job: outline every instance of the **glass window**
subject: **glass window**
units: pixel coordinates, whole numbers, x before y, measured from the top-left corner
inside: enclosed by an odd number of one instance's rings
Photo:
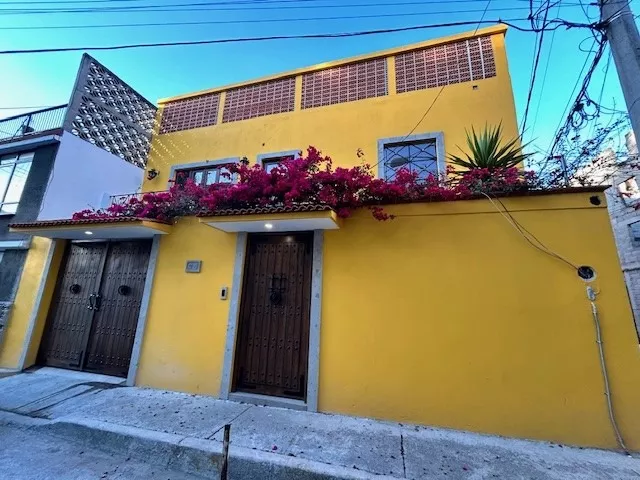
[[[402,169],[417,173],[419,179],[426,179],[431,175],[437,177],[439,173],[436,144],[436,139],[423,140],[395,143],[391,143],[384,145],[383,157],[382,161],[383,165],[384,178],[388,180],[393,180],[397,172]]]
[[[636,247],[640,247],[640,221],[636,222],[629,225],[631,238],[633,246]]]
[[[292,160],[296,157],[293,155],[287,155],[283,156],[277,156],[273,157],[263,158],[262,162],[262,166],[264,170],[268,173],[270,172],[282,162],[288,160]]]
[[[22,154],[0,157],[0,213],[11,214],[15,214],[23,192],[33,159],[33,153]]]
[[[178,171],[176,175],[176,182],[181,185],[188,178],[192,179],[197,185],[206,186],[223,183],[232,183],[233,179],[227,166],[223,165],[219,165],[208,168],[186,169]]]

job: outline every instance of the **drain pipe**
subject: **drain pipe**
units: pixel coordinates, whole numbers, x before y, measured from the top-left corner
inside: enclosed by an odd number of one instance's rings
[[[602,374],[609,417],[612,428],[615,434],[618,445],[623,450],[626,455],[631,456],[624,442],[615,418],[611,396],[611,392],[609,383],[609,379],[605,360],[604,349],[601,332],[601,325],[597,306],[595,302],[597,294],[590,285],[586,287],[587,297],[590,303],[594,322],[596,337],[596,342],[598,346],[600,361],[601,372]]]

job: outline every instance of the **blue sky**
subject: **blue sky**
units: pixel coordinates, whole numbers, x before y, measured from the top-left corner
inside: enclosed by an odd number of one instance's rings
[[[487,0],[422,0],[244,0],[106,0],[83,3],[73,0],[64,3],[48,0],[14,3],[20,0],[0,0],[0,50],[161,42],[223,38],[356,31],[448,22],[480,20]],[[371,52],[473,29],[465,26],[339,39],[284,40],[230,44],[89,52],[153,102],[160,98],[245,80],[317,63]],[[561,30],[546,33],[525,139],[545,150],[558,126],[591,44],[589,32],[583,29]],[[64,104],[68,100],[82,52],[0,55],[0,118],[22,112],[7,107]],[[511,29],[507,36],[508,55],[519,120],[521,122],[529,86],[536,35]],[[187,11],[165,11],[16,14],[9,9],[94,8],[158,5],[209,3],[206,7],[163,7],[167,9],[192,9]],[[609,55],[608,50],[592,81],[592,97],[598,98],[603,84],[602,104],[623,109],[624,103],[612,61],[605,83],[604,71]],[[526,18],[529,3],[524,0],[492,0],[485,16],[486,20]],[[27,27],[79,26],[113,24],[185,22],[233,22],[216,24],[74,29],[36,29]],[[583,23],[588,19],[576,0],[564,0],[551,11],[553,16]],[[640,13],[640,0],[631,0],[631,6],[636,14]],[[593,21],[597,15],[597,8],[588,5],[587,11]],[[320,17],[362,17],[366,18],[316,19]],[[543,76],[548,62],[548,71],[543,89]],[[250,6],[239,3],[253,1]]]

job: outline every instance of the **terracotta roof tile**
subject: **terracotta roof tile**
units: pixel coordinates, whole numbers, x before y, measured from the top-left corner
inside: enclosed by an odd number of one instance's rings
[[[110,217],[108,218],[82,219],[69,219],[47,220],[24,223],[13,223],[8,226],[12,228],[30,228],[49,227],[62,226],[85,225],[101,224],[122,223],[131,223],[140,221],[144,221],[162,224],[170,224],[167,222],[162,222],[154,219],[131,217]]]
[[[257,214],[277,214],[284,213],[307,212],[332,211],[331,207],[327,205],[317,204],[297,204],[299,205],[287,206],[272,206],[229,209],[223,209],[199,215],[203,217],[212,216],[252,215]]]

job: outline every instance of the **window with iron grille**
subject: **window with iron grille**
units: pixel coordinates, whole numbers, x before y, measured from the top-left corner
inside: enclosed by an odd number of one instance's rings
[[[16,154],[0,157],[0,214],[15,214],[23,192],[33,159],[34,153],[30,153]]]
[[[439,173],[442,173],[438,155],[438,138],[421,138],[404,141],[395,141],[383,142],[381,150],[381,161],[380,176],[387,180],[394,180],[398,171],[404,169],[417,174],[418,178],[426,180],[430,176],[437,177]]]

